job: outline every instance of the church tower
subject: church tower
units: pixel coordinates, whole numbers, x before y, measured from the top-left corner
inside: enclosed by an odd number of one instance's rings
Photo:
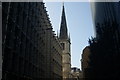
[[[65,80],[69,78],[70,78],[71,64],[71,56],[70,52],[71,54],[70,49],[70,44],[71,46],[70,38],[70,34],[68,38],[68,32],[66,19],[65,12],[64,3],[63,5],[62,9],[63,7],[62,11],[61,22],[60,29],[60,33],[59,37],[60,41],[61,44],[63,49],[62,56],[62,65],[63,69],[62,70],[63,74],[62,72],[63,76],[63,80]]]

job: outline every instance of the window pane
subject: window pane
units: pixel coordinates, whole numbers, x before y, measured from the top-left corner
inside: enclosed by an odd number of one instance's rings
[[[65,49],[65,44],[63,43],[61,43],[63,50]]]

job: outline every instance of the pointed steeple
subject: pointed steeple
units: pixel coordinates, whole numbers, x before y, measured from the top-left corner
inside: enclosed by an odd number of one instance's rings
[[[60,35],[59,38],[62,39],[68,39],[68,33],[66,20],[65,11],[64,7],[64,3],[63,2],[63,7],[61,19],[60,31]]]

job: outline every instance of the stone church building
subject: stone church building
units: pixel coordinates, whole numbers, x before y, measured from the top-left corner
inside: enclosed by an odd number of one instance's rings
[[[62,59],[62,64],[63,70],[62,68],[63,74],[62,72],[63,76],[63,80],[65,80],[69,78],[70,78],[71,64],[71,54],[70,50],[71,52],[70,47],[71,43],[70,38],[68,35],[67,22],[66,21],[65,10],[64,5],[63,3],[63,7],[61,19],[60,33],[59,37],[60,41],[60,42],[63,48]]]

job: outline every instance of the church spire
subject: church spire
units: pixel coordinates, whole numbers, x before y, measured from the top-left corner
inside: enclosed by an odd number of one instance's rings
[[[68,39],[67,24],[66,21],[65,11],[64,7],[64,3],[63,2],[63,7],[61,20],[60,30],[60,34],[59,38],[62,39]]]

